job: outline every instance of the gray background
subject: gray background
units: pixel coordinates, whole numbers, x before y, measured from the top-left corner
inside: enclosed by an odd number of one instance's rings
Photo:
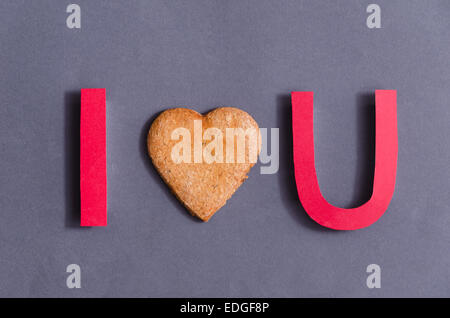
[[[368,1],[207,0],[203,1],[76,1],[82,8],[82,29],[72,31],[65,26],[67,1],[15,1],[0,3],[0,140],[1,144],[0,239],[0,296],[132,296],[159,297],[252,296],[274,297],[357,296],[361,297],[398,296],[450,296],[450,198],[449,194],[450,72],[450,1],[376,1],[382,9],[382,29],[368,29],[365,24]],[[189,216],[161,181],[146,154],[145,139],[152,118],[167,107],[189,106],[201,113],[223,105],[239,107],[251,113],[261,127],[280,127],[280,171],[273,175],[259,175],[259,164],[252,169],[248,180],[206,225]],[[324,229],[309,219],[297,198],[292,163],[289,92],[293,90],[315,91],[315,130],[318,177],[323,194],[331,203],[343,207],[356,206],[370,197],[373,165],[373,93],[375,89],[396,89],[398,93],[399,158],[396,191],[387,213],[375,224],[364,230],[341,232]],[[108,224],[107,228],[79,228],[78,149],[79,89],[86,87],[107,88],[108,202]],[[382,288],[377,290],[366,288],[366,265],[375,263],[382,267]],[[66,288],[66,265],[74,263],[82,266],[82,289]]]

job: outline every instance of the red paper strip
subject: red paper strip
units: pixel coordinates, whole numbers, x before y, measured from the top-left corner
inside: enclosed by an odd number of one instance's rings
[[[106,111],[105,88],[98,89],[81,89],[81,105],[80,128],[80,188],[81,210],[81,226],[107,226],[107,188],[106,145]]]
[[[367,202],[356,208],[344,209],[333,206],[324,199],[320,191],[315,168],[313,130],[313,92],[292,92],[293,145],[295,176],[299,198],[305,210],[312,219],[323,226],[338,230],[355,230],[370,226],[380,218],[386,210],[394,193],[398,150],[397,123],[397,106],[395,90],[376,90],[375,95],[376,106],[375,157],[375,167],[372,198]]]

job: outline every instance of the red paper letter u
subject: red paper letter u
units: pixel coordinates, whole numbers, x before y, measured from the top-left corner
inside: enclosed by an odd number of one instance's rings
[[[355,230],[370,226],[378,220],[387,209],[394,192],[398,151],[396,90],[376,90],[375,95],[375,166],[372,195],[369,201],[358,207],[349,209],[338,208],[328,203],[323,197],[320,190],[315,169],[313,129],[313,92],[292,92],[293,151],[294,157],[295,176],[299,198],[305,210],[312,219],[323,226],[337,230]]]

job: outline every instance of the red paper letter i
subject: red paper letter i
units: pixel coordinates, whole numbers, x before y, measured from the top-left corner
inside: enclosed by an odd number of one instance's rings
[[[81,226],[107,226],[107,198],[106,133],[106,111],[105,88],[93,88],[91,89],[81,89],[80,133],[80,189],[81,211]]]

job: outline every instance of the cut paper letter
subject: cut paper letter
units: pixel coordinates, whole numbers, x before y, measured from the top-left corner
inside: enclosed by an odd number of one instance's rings
[[[81,89],[80,135],[80,189],[81,211],[81,226],[107,226],[107,181],[106,150],[106,109],[105,88],[93,88],[91,89]]]
[[[317,178],[315,166],[313,128],[313,92],[292,92],[293,147],[295,176],[299,198],[307,214],[315,221],[321,225],[336,230],[354,230],[368,227],[377,221],[387,209],[394,192],[397,165],[398,147],[397,124],[397,96],[395,90],[375,90],[375,166],[372,195],[369,201],[358,207],[349,209],[338,208],[328,203],[323,197],[320,190]]]

